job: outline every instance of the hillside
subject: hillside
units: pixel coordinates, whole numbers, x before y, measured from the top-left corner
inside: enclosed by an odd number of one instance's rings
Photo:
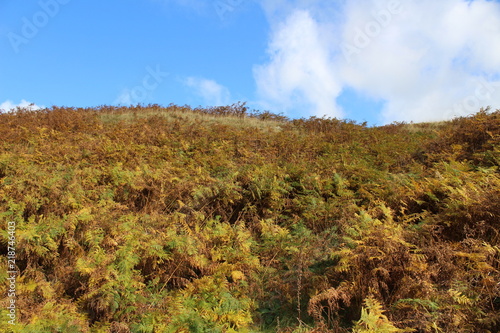
[[[102,107],[94,109],[54,108],[38,111],[20,110],[0,115],[0,261],[1,332],[305,332],[500,332],[500,111],[482,110],[474,115],[439,123],[408,124],[400,123],[373,128],[351,121],[313,118],[293,120],[270,113],[249,112],[243,103],[227,107],[205,109],[175,106]],[[15,325],[10,324],[8,304],[15,300]],[[17,270],[15,286],[8,278]],[[9,268],[13,255],[15,251],[15,269]]]

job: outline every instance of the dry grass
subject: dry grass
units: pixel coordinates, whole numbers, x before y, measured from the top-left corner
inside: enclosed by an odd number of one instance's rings
[[[121,121],[130,122],[155,116],[163,117],[168,121],[180,121],[187,124],[194,123],[199,123],[209,125],[215,124],[232,127],[239,129],[246,129],[250,128],[272,132],[281,131],[283,125],[283,121],[269,119],[265,120],[253,116],[247,115],[243,116],[229,115],[220,116],[185,108],[170,107],[159,109],[155,108],[147,109],[143,109],[139,112],[125,112],[121,111],[115,112],[105,112],[100,115],[101,120],[105,123],[119,122]]]

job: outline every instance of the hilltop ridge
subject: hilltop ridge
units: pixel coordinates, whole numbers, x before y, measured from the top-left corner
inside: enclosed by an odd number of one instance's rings
[[[499,332],[500,324],[500,110],[483,109],[473,115],[442,122],[414,124],[398,123],[375,127],[353,121],[330,118],[292,119],[268,112],[249,111],[243,102],[226,107],[194,108],[187,106],[155,106],[79,108],[57,107],[36,111],[22,110],[0,114],[0,213],[1,237],[0,292],[5,305],[8,300],[8,277],[9,221],[16,224],[16,325],[1,324],[0,332],[402,332]],[[2,306],[0,315],[7,323],[9,310]]]

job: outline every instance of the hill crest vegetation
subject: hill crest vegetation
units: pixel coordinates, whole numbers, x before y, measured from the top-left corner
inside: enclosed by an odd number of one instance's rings
[[[90,109],[59,107],[36,111],[19,110],[0,114],[0,293],[2,301],[0,332],[288,332],[500,332],[500,111],[484,109],[470,116],[439,123],[406,124],[400,123],[377,127],[332,118],[291,119],[267,112],[250,112],[243,103],[206,109],[183,106],[102,107]],[[9,220],[17,224],[17,326],[7,325],[7,226]]]

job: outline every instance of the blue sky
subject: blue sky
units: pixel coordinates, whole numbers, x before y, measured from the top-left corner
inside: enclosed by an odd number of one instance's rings
[[[105,105],[151,103],[199,106],[230,104],[245,100],[252,108],[280,113],[292,117],[327,116],[352,119],[379,125],[395,121],[418,121],[439,120],[469,114],[484,106],[500,107],[500,7],[499,1],[433,0],[365,0],[361,6],[360,1],[278,0],[259,1],[255,0],[122,0],[118,1],[76,0],[0,1],[0,110],[33,102],[38,108],[56,105],[83,107]]]

